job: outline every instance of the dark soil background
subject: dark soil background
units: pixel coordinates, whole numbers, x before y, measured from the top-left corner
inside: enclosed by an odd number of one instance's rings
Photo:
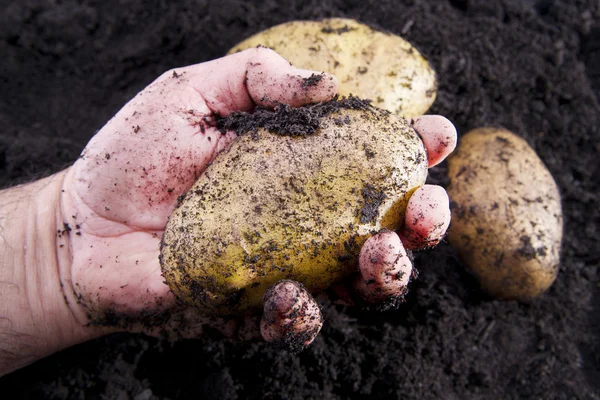
[[[505,126],[526,139],[537,151],[560,185],[565,216],[563,255],[558,280],[544,296],[528,304],[487,299],[446,243],[416,257],[420,276],[412,285],[408,301],[398,310],[377,314],[325,304],[326,327],[313,345],[298,356],[277,350],[263,343],[230,343],[209,337],[172,344],[140,335],[114,335],[68,349],[0,379],[0,398],[98,399],[319,399],[323,398],[452,399],[600,399],[600,247],[598,243],[600,220],[600,21],[599,0],[401,0],[311,0],[250,2],[243,0],[132,1],[3,0],[0,9],[0,187],[4,187],[55,172],[72,163],[88,140],[124,103],[166,69],[221,57],[229,48],[251,34],[283,21],[338,16],[352,17],[404,36],[421,50],[439,74],[440,89],[431,113],[443,114],[454,121],[460,133],[485,125]],[[444,183],[444,165],[433,172],[433,181]]]

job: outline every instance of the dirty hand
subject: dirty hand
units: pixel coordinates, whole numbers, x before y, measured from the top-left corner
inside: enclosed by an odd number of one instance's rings
[[[79,323],[104,327],[105,331],[128,330],[190,337],[200,335],[203,324],[208,323],[229,335],[250,336],[258,324],[249,319],[244,322],[219,320],[206,321],[197,311],[179,304],[163,280],[158,258],[162,233],[179,196],[187,191],[216,155],[234,140],[235,133],[221,133],[215,127],[215,115],[225,117],[235,111],[250,111],[257,105],[269,107],[282,103],[298,106],[331,99],[338,89],[334,76],[326,75],[315,85],[302,84],[315,72],[297,69],[271,50],[257,48],[209,62],[167,72],[132,99],[91,140],[76,163],[65,174],[61,197],[61,208],[65,225],[57,242],[60,281],[69,307]],[[409,204],[406,223],[400,238],[390,231],[376,235],[365,244],[361,256],[361,277],[356,280],[355,289],[367,302],[376,303],[402,294],[406,285],[405,279],[394,279],[401,272],[411,267],[405,250],[431,246],[443,236],[449,222],[448,198],[442,188],[426,185],[414,194]],[[265,300],[265,313],[261,325],[262,336],[269,341],[280,341],[292,336],[301,337],[301,344],[309,344],[320,330],[321,320],[318,307],[312,298],[297,283],[286,281],[272,288]],[[430,165],[440,161],[452,150],[456,137],[454,127],[443,117],[421,117],[412,124],[422,136],[428,150]]]

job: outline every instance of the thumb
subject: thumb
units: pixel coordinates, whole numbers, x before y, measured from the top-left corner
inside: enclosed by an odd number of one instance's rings
[[[257,105],[269,107],[282,103],[295,107],[310,103],[327,101],[333,98],[337,91],[338,82],[335,76],[327,73],[296,68],[272,50],[262,47],[250,49],[204,64],[200,64],[202,70],[192,76],[190,82],[203,97],[211,111],[221,116],[227,116],[235,111],[250,111]]]
[[[275,52],[262,48],[253,58],[247,65],[247,80],[246,84],[248,91],[254,102],[258,105],[269,107],[282,103],[295,107],[310,103],[315,103],[329,100],[336,94],[338,82],[335,76],[327,73],[295,68]],[[253,60],[260,57],[264,61],[260,63]]]

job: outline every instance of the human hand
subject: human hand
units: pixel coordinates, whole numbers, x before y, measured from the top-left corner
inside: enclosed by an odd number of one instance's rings
[[[158,259],[161,235],[179,196],[188,190],[216,154],[234,140],[235,133],[222,134],[215,127],[215,116],[225,117],[234,111],[251,111],[256,105],[267,106],[284,103],[294,106],[332,99],[338,85],[334,77],[328,75],[312,86],[304,83],[314,72],[294,68],[285,60],[270,50],[258,48],[213,61],[167,72],[132,99],[94,136],[64,179],[61,203],[63,217],[71,230],[69,235],[63,234],[59,243],[60,277],[68,303],[80,324],[115,325],[121,328],[139,329],[138,321],[153,327],[176,307],[176,300],[163,280]]]
[[[223,117],[234,111],[250,111],[257,105],[270,107],[281,102],[295,106],[332,99],[337,89],[335,78],[327,75],[315,85],[302,84],[314,72],[295,69],[272,51],[263,48],[250,50],[217,60],[165,73],[128,103],[94,137],[65,177],[61,197],[62,214],[68,226],[57,242],[61,284],[71,311],[80,323],[110,327],[106,331],[123,330],[144,331],[155,334],[167,332],[183,336],[198,336],[206,322],[231,335],[251,336],[256,325],[251,318],[242,322],[220,319],[207,321],[200,310],[189,309],[179,304],[163,280],[158,259],[160,240],[168,218],[180,195],[186,192],[218,152],[234,141],[234,133],[221,134],[214,126],[215,115]],[[321,320],[316,303],[299,285],[284,281],[268,292],[261,332],[266,339],[273,341],[292,336],[301,338],[301,344],[310,343],[320,328]],[[381,233],[366,243],[361,255],[362,280],[357,278],[355,289],[370,302],[377,302],[402,294],[403,288],[398,279],[387,282],[397,269],[410,265],[399,238],[392,233]],[[402,236],[409,248],[433,244],[443,236],[449,220],[448,202],[444,189],[425,186],[412,197],[406,217],[415,214],[405,226]],[[442,146],[427,144],[429,138],[451,135],[453,127],[442,117],[424,117],[415,121],[414,126],[423,136],[431,160],[446,157],[435,155]],[[441,213],[431,214],[431,209],[441,209]],[[418,211],[419,207],[431,208]]]

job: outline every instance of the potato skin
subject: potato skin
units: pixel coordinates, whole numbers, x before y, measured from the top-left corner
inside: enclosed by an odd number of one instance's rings
[[[288,60],[296,67],[332,73],[336,75],[339,81],[338,93],[345,96],[352,94],[361,98],[370,98],[375,106],[409,118],[425,114],[435,100],[437,89],[436,74],[424,57],[408,42],[398,36],[377,30],[351,19],[333,18],[320,21],[293,21],[281,24],[256,34],[233,47],[229,54],[260,45],[271,48]]]
[[[540,295],[553,283],[558,273],[562,232],[562,213],[559,191],[550,173],[532,148],[522,139],[508,131],[494,128],[481,128],[471,131],[462,137],[458,148],[448,161],[450,184],[447,190],[450,197],[453,218],[448,234],[450,244],[457,249],[461,258],[479,280],[483,289],[496,298],[526,300]]]
[[[395,229],[399,228],[409,195],[426,181],[427,157],[422,141],[403,118],[373,108],[366,110],[342,110],[323,118],[316,134],[302,137],[281,136],[261,129],[254,133],[241,136],[226,150],[219,154],[182,200],[171,216],[164,234],[161,249],[161,267],[166,281],[179,299],[210,314],[227,315],[239,314],[262,305],[262,297],[268,287],[283,279],[291,279],[301,282],[312,292],[322,290],[356,270],[360,247],[371,234],[383,228]]]

